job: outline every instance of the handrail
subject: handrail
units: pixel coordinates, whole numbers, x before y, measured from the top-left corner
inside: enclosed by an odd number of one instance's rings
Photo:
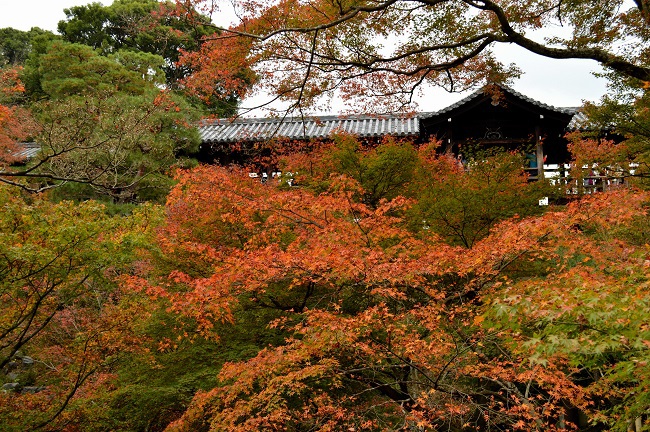
[[[587,165],[582,165],[582,171],[586,174],[579,177],[572,177],[571,172],[574,167],[570,164],[544,164],[543,168],[544,178],[548,179],[554,184],[566,186],[567,190],[567,194],[589,194],[597,192],[601,192],[626,185],[628,174],[634,174],[635,164],[630,164],[630,169],[626,170],[619,167],[608,167],[602,168],[595,164],[591,166]],[[525,168],[525,171],[536,174],[528,176],[530,180],[538,180],[537,168]]]

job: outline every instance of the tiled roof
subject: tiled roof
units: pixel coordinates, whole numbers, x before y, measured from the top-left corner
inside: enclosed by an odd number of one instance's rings
[[[27,160],[35,157],[41,149],[40,144],[33,142],[26,143],[17,143],[18,150],[12,155],[16,158],[20,160]]]
[[[554,111],[566,114],[574,114],[577,110],[574,108],[555,107],[541,102],[531,98],[507,86],[500,84],[495,84],[504,91],[511,94],[516,97],[543,109]],[[455,103],[435,112],[424,113],[418,117],[422,118],[433,117],[450,112],[484,95],[484,88],[481,88],[473,93]]]
[[[592,125],[590,125],[589,121],[585,113],[578,108],[567,108],[567,110],[572,110],[573,116],[566,129],[572,131],[591,129]]]
[[[320,116],[300,118],[270,119],[242,118],[234,120],[224,119],[206,122],[200,125],[199,130],[203,142],[219,142],[262,141],[276,138],[293,139],[308,139],[329,138],[333,132],[345,132],[361,137],[378,137],[386,135],[401,136],[416,136],[420,133],[418,117],[410,116]]]
[[[560,112],[566,114],[574,114],[576,110],[575,108],[557,107],[550,105],[546,104],[531,98],[507,86],[501,85],[503,89],[520,98],[532,104],[537,106],[548,110]]]
[[[345,116],[316,116],[301,118],[239,118],[234,120],[224,119],[205,121],[198,125],[202,143],[222,143],[246,141],[262,141],[275,138],[294,139],[308,139],[329,138],[333,132],[346,132],[363,138],[390,135],[399,137],[418,136],[420,132],[420,120],[445,114],[483,95],[483,88],[449,106],[434,112],[420,112],[416,116],[400,115],[372,116],[367,115]],[[499,86],[504,90],[541,108],[573,115],[567,129],[572,130],[588,128],[586,116],[576,107],[554,107],[532,99],[506,86]],[[37,143],[20,143],[21,149],[14,155],[19,158],[30,159],[38,154],[40,147]]]

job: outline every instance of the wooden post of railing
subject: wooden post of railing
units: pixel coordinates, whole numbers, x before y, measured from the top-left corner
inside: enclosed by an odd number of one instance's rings
[[[445,145],[446,147],[446,151],[450,154],[452,154],[453,150],[453,138],[452,119],[450,116],[448,119],[447,126],[446,141]]]
[[[535,129],[536,150],[537,170],[537,176],[538,180],[544,179],[544,161],[543,144],[541,138],[541,128],[539,124],[538,124]],[[543,115],[540,115],[540,122],[542,118],[543,120]]]
[[[643,421],[642,417],[638,417],[634,420],[632,420],[628,421],[627,428],[627,432],[641,432],[643,427]]]
[[[598,192],[605,192],[611,189],[614,189],[626,184],[625,172],[621,171],[621,169],[608,167],[604,168],[593,165],[585,165],[581,168],[582,172],[579,179],[571,177],[571,164],[554,164],[542,165],[542,175],[534,175],[539,172],[539,167],[528,167],[524,169],[529,175],[529,180],[547,179],[557,186],[564,185],[567,189],[567,194],[572,195],[592,194]]]

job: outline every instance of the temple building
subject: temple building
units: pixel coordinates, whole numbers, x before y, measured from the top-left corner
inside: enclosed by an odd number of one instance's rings
[[[564,137],[566,132],[580,127],[584,122],[584,116],[575,108],[558,108],[536,101],[502,85],[490,85],[483,88],[454,104],[435,112],[423,112],[415,115],[351,116],[314,116],[302,118],[269,119],[241,118],[234,120],[224,119],[202,123],[200,127],[202,142],[200,159],[205,162],[231,163],[245,159],[245,149],[253,144],[275,139],[298,140],[325,140],[335,132],[345,132],[357,136],[363,141],[376,140],[386,135],[411,139],[417,144],[435,137],[443,142],[441,150],[462,156],[463,149],[472,146],[487,148],[495,146],[509,150],[519,150],[528,154],[530,159],[529,167],[531,178],[542,176],[544,165],[558,165],[568,161],[567,141]]]

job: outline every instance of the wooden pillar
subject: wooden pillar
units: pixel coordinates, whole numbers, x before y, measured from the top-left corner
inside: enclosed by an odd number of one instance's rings
[[[535,128],[536,155],[537,165],[537,174],[538,180],[544,179],[544,155],[542,139],[541,134],[541,127],[539,123]],[[543,120],[543,115],[540,115],[540,120]]]
[[[445,148],[445,152],[449,154],[452,154],[453,150],[453,144],[452,125],[452,117],[448,118],[447,127],[446,139]]]
[[[642,417],[637,417],[636,419],[628,421],[627,428],[627,432],[641,432],[643,428],[643,421]]]

